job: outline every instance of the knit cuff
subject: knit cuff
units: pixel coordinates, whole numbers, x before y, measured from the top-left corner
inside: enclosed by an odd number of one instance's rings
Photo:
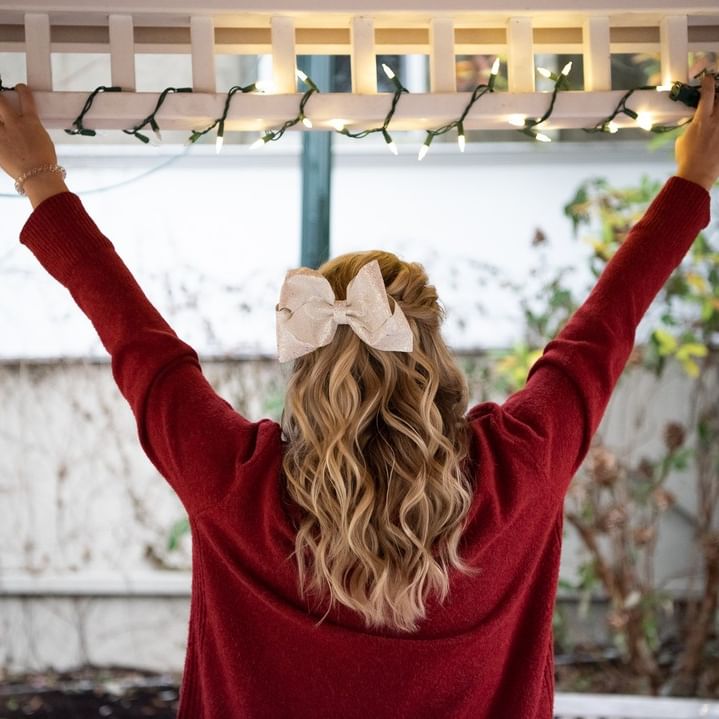
[[[711,194],[702,185],[675,175],[669,178],[647,209],[640,221],[649,229],[650,233],[652,228],[656,227],[657,233],[661,232],[666,233],[668,222],[675,230],[671,237],[680,243],[688,234],[694,239],[699,232],[709,224],[711,218],[710,211]]]
[[[79,197],[72,192],[66,191],[51,196],[41,202],[33,211],[20,232],[20,242],[28,247],[42,264],[58,281],[65,284],[78,264],[96,255],[101,250],[114,249],[112,243],[102,233],[86,211]]]

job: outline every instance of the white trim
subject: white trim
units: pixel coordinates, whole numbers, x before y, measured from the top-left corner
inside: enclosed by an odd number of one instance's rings
[[[554,712],[557,719],[610,719],[614,717],[625,719],[689,719],[701,717],[705,719],[719,716],[719,702],[702,699],[693,699],[607,694],[561,693],[555,693]]]

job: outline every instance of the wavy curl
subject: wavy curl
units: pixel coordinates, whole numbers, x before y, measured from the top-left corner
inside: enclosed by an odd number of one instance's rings
[[[374,250],[345,254],[329,260],[318,269],[330,283],[338,299],[344,299],[347,285],[365,263],[378,259],[389,297],[402,308],[412,329],[415,344],[412,353],[379,351],[363,343],[348,325],[338,325],[333,342],[293,361],[281,423],[286,445],[282,466],[288,494],[303,511],[295,541],[300,596],[307,590],[330,598],[327,613],[339,602],[362,615],[368,628],[383,627],[412,633],[425,616],[428,593],[436,590],[442,603],[449,593],[449,565],[467,575],[479,572],[459,558],[458,547],[472,501],[473,485],[468,475],[469,429],[465,416],[468,400],[467,381],[441,337],[440,327],[446,313],[421,264],[404,262],[391,252]]]

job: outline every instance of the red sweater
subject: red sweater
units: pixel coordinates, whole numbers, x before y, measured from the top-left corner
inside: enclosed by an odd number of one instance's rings
[[[178,337],[145,296],[130,272],[72,192],[46,198],[31,214],[20,237],[51,275],[64,285],[93,324],[111,358],[112,375],[134,413],[142,449],[179,496],[189,516],[192,535],[192,591],[187,650],[178,719],[463,719],[552,719],[554,686],[552,624],[562,541],[563,501],[571,479],[582,461],[632,349],[637,324],[710,217],[710,194],[698,184],[675,176],[669,179],[601,274],[589,296],[532,367],[525,386],[502,403],[484,402],[469,409],[477,490],[460,553],[484,571],[472,578],[451,571],[451,592],[443,608],[430,599],[427,620],[415,635],[365,630],[362,619],[340,605],[317,627],[327,605],[310,610],[297,594],[292,520],[294,510],[280,483],[281,447],[280,425],[268,418],[250,422],[216,393],[203,375],[196,351]]]

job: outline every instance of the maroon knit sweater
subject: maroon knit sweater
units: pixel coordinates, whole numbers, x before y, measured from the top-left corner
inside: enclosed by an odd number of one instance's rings
[[[189,516],[192,535],[192,593],[188,640],[179,711],[179,719],[551,719],[554,693],[552,622],[560,560],[565,492],[584,457],[633,346],[635,331],[645,311],[710,219],[710,195],[704,187],[673,175],[668,180],[603,271],[591,293],[529,371],[526,385],[501,404],[486,401],[471,408],[472,459],[477,490],[460,553],[483,572],[472,578],[450,571],[451,592],[443,607],[430,598],[426,620],[414,635],[365,629],[361,618],[341,605],[316,626],[327,606],[298,599],[294,546],[293,509],[282,488],[280,475],[282,444],[279,424],[267,418],[250,422],[219,396],[203,376],[197,353],[176,334],[148,300],[113,247],[86,212],[77,195],[67,191],[46,199],[32,212],[19,237],[51,275],[64,285],[94,326],[111,359],[112,375],[136,418],[139,440],[149,459],[177,493]]]

